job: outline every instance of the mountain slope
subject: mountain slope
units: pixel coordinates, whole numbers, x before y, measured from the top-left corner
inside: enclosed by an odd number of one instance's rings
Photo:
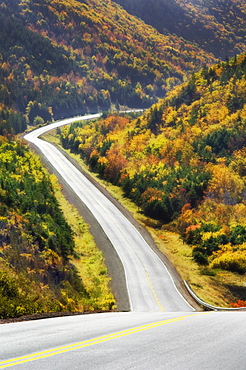
[[[161,226],[170,223],[191,247],[193,258],[207,273],[216,274],[217,269],[244,274],[246,270],[245,248],[246,244],[246,163],[245,159],[246,137],[246,99],[245,95],[246,81],[246,53],[227,61],[195,73],[189,81],[170,92],[166,98],[147,110],[143,116],[134,121],[128,118],[110,116],[94,124],[65,128],[62,134],[62,142],[66,147],[70,147],[82,155],[93,170],[97,170],[103,177],[122,187],[126,196],[133,200],[141,208],[145,215],[159,220]]]
[[[214,62],[214,57],[195,46],[175,36],[163,36],[154,29],[126,12],[119,6],[109,0],[102,2],[98,0],[79,1],[73,0],[44,0],[28,1],[15,0],[1,2],[0,20],[2,25],[0,36],[0,93],[4,106],[18,112],[26,113],[27,123],[33,124],[34,118],[40,116],[46,121],[55,117],[109,108],[112,103],[130,106],[150,106],[158,97],[162,97],[172,86],[182,81],[188,73],[202,65]],[[5,121],[0,132],[4,129],[9,130]]]
[[[174,34],[198,45],[205,50],[224,60],[227,55],[231,57],[246,50],[245,35],[246,37],[246,12],[244,0],[192,0],[188,1],[180,0],[114,0],[123,7],[130,13],[142,19],[148,24],[152,25],[160,32],[164,34]]]

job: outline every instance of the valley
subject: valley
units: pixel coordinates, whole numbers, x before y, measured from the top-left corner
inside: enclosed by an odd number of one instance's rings
[[[1,291],[2,307],[14,307],[11,312],[3,309],[2,318],[46,311],[105,309],[114,307],[114,298],[104,285],[96,279],[94,264],[86,285],[70,262],[76,259],[73,231],[60,214],[59,205],[53,200],[55,181],[38,166],[40,173],[35,169],[34,163],[38,163],[21,139],[23,132],[65,117],[95,113],[103,116],[100,120],[86,124],[73,124],[59,132],[62,145],[83,158],[90,171],[98,172],[98,178],[121,188],[123,203],[128,198],[138,210],[135,214],[153,234],[157,245],[201,297],[213,304],[223,306],[243,306],[245,301],[245,176],[244,150],[245,146],[245,43],[244,39],[245,9],[241,0],[209,2],[176,0],[171,4],[165,0],[152,2],[124,1],[29,0],[1,1],[0,8],[0,120],[2,175],[1,190]],[[118,111],[124,108],[140,108],[146,111],[141,115],[119,116]],[[37,301],[36,309],[28,300],[30,278],[39,294],[32,295],[31,302]],[[107,268],[100,265],[99,269],[109,282]],[[23,292],[15,280],[18,273],[22,280]],[[84,255],[85,267],[90,264]],[[76,266],[82,266],[81,260]]]

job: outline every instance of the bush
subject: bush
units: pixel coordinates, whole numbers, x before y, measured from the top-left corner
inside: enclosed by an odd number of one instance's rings
[[[5,272],[0,272],[0,296],[9,298],[13,298],[18,296],[18,287],[14,279],[8,276],[9,275]]]
[[[230,271],[239,273],[240,274],[244,274],[246,271],[246,258],[245,251],[240,251],[232,252],[234,253],[227,251],[229,252],[222,253],[224,254],[220,256],[216,258],[215,258],[211,265],[212,268],[218,268]]]
[[[242,300],[239,300],[235,303],[231,303],[231,306],[234,308],[246,307],[246,301]]]
[[[208,268],[205,268],[205,267],[201,269],[200,272],[201,275],[212,276],[216,276],[216,272]]]
[[[38,125],[43,125],[44,123],[44,119],[42,117],[38,116],[37,115],[34,119],[33,123],[35,126]]]
[[[207,256],[203,254],[203,253],[198,250],[193,249],[192,255],[195,261],[201,265],[208,265],[208,260]]]

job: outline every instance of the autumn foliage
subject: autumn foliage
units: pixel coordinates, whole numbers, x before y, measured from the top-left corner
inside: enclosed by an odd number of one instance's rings
[[[4,112],[0,106],[0,134],[5,129],[12,133],[22,132],[27,124],[33,125],[35,116],[43,118],[45,122],[57,118],[101,110],[108,110],[112,104],[133,107],[148,107],[174,86],[182,81],[187,74],[203,65],[215,62],[214,56],[202,50],[197,46],[175,36],[159,34],[156,30],[123,10],[118,4],[108,1],[91,0],[87,2],[72,0],[32,0],[28,1],[14,0],[5,0],[0,2],[0,21],[1,25],[0,42],[0,103],[4,105]],[[9,117],[15,113],[15,124]]]
[[[244,307],[245,309],[246,305],[246,301],[242,300],[239,300],[235,303],[231,303],[231,305],[233,308],[237,308]]]
[[[77,124],[64,128],[61,137],[63,145],[81,154],[93,171],[98,171],[102,177],[122,187],[125,195],[134,201],[147,216],[157,219],[164,224],[172,222],[178,229],[183,239],[191,246],[194,259],[200,264],[216,269],[224,269],[242,274],[246,272],[246,220],[245,216],[246,208],[246,170],[245,154],[246,140],[246,102],[245,98],[246,78],[246,56],[242,55],[210,68],[204,68],[199,72],[194,74],[189,81],[170,92],[166,98],[146,111],[143,116],[134,119],[130,117],[109,116],[96,122]]]
[[[42,168],[40,161],[21,142],[11,141],[1,136],[0,141],[0,318],[16,317],[24,315],[43,312],[66,311],[78,310],[80,300],[88,296],[82,282],[75,269],[69,262],[70,258],[74,253],[74,244],[72,230],[65,220],[53,192],[49,176]]]
[[[191,42],[195,42],[205,50],[211,52],[216,56],[224,59],[226,55],[231,56],[245,51],[245,43],[242,42],[246,35],[246,13],[244,1],[238,0],[204,0],[198,1],[184,0],[114,0],[128,11],[144,20],[148,24],[154,26],[159,32],[164,34],[168,33],[175,34]]]

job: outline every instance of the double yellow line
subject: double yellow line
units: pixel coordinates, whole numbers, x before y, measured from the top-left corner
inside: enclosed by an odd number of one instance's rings
[[[153,323],[121,331],[103,336],[96,338],[87,340],[69,345],[56,348],[32,354],[25,356],[12,359],[0,362],[0,369],[7,368],[13,366],[18,365],[37,360],[47,358],[52,356],[61,354],[86,347],[105,342],[133,334],[168,324],[180,321],[195,315],[196,314],[188,315],[171,319],[160,321]]]

